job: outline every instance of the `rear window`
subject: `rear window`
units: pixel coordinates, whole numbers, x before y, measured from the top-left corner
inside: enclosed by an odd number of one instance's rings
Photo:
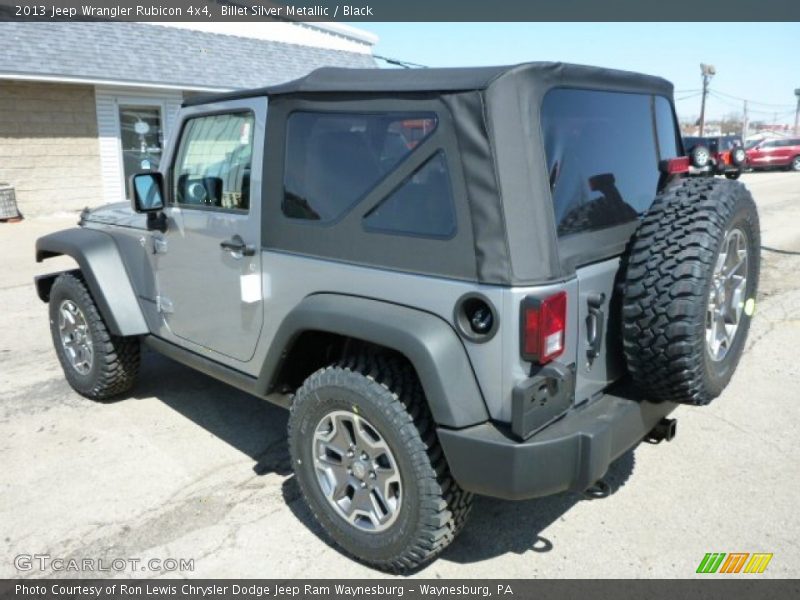
[[[726,137],[720,138],[720,144],[719,149],[722,151],[728,151],[734,149],[732,148],[743,146],[740,138],[733,136]]]
[[[556,89],[547,93],[542,104],[542,124],[547,162],[558,234],[562,236],[609,227],[632,221],[649,208],[656,195],[660,174],[657,164],[661,158],[678,156],[677,133],[671,105],[667,99],[641,94],[572,89]]]
[[[437,126],[437,116],[433,113],[394,113],[390,112],[369,114],[302,112],[293,112],[287,121],[284,179],[283,213],[288,217],[325,223],[335,221],[345,214],[392,170],[434,132]]]
[[[708,145],[708,141],[703,138],[695,137],[684,137],[683,139],[684,147],[687,151],[699,144]]]

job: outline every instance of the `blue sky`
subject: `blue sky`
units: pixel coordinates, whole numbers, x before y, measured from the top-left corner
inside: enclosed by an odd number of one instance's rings
[[[535,60],[555,60],[625,69],[662,76],[675,84],[677,99],[685,98],[701,87],[699,63],[713,64],[718,72],[709,86],[721,96],[710,96],[707,109],[711,118],[741,111],[742,102],[721,94],[745,98],[764,104],[750,103],[750,119],[772,121],[776,112],[779,122],[793,122],[794,88],[800,88],[800,23],[351,23],[381,37],[374,53],[431,66],[460,66],[506,64]],[[699,115],[700,96],[677,101],[678,111],[683,118]]]

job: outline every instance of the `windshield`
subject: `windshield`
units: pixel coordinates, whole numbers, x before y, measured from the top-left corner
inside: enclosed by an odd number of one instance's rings
[[[758,145],[763,140],[751,140],[745,144],[745,149],[750,149]]]

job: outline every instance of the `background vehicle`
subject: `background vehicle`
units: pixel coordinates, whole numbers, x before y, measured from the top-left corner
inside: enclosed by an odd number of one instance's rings
[[[785,168],[796,171],[800,171],[800,138],[789,138],[785,139],[764,140],[756,144],[747,150],[747,163],[750,168],[757,169]]]
[[[724,175],[729,179],[738,179],[746,162],[746,153],[740,136],[728,135],[729,136],[694,137],[683,137],[684,149],[691,155],[694,148],[703,147],[708,149],[710,166],[707,173]]]
[[[289,446],[297,482],[309,507],[328,535],[349,554],[384,570],[409,571],[438,555],[463,528],[474,493],[515,500],[586,489],[603,476],[611,462],[646,437],[670,440],[676,423],[667,417],[678,404],[705,405],[721,393],[735,370],[746,339],[757,287],[760,243],[756,205],[743,185],[719,179],[686,179],[690,161],[682,155],[669,82],[637,74],[554,63],[535,63],[509,67],[400,71],[323,69],[285,85],[190,100],[179,114],[178,136],[166,148],[160,171],[133,176],[131,206],[113,205],[85,212],[80,226],[38,239],[36,260],[69,253],[81,268],[37,278],[37,292],[49,305],[53,343],[68,382],[81,394],[100,401],[126,392],[135,382],[141,343],[202,372],[289,409]]]

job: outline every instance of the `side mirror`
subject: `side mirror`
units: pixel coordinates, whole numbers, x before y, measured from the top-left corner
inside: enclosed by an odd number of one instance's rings
[[[138,213],[150,213],[159,211],[164,208],[163,183],[163,178],[161,173],[157,172],[143,172],[131,176],[131,201],[133,210]]]

